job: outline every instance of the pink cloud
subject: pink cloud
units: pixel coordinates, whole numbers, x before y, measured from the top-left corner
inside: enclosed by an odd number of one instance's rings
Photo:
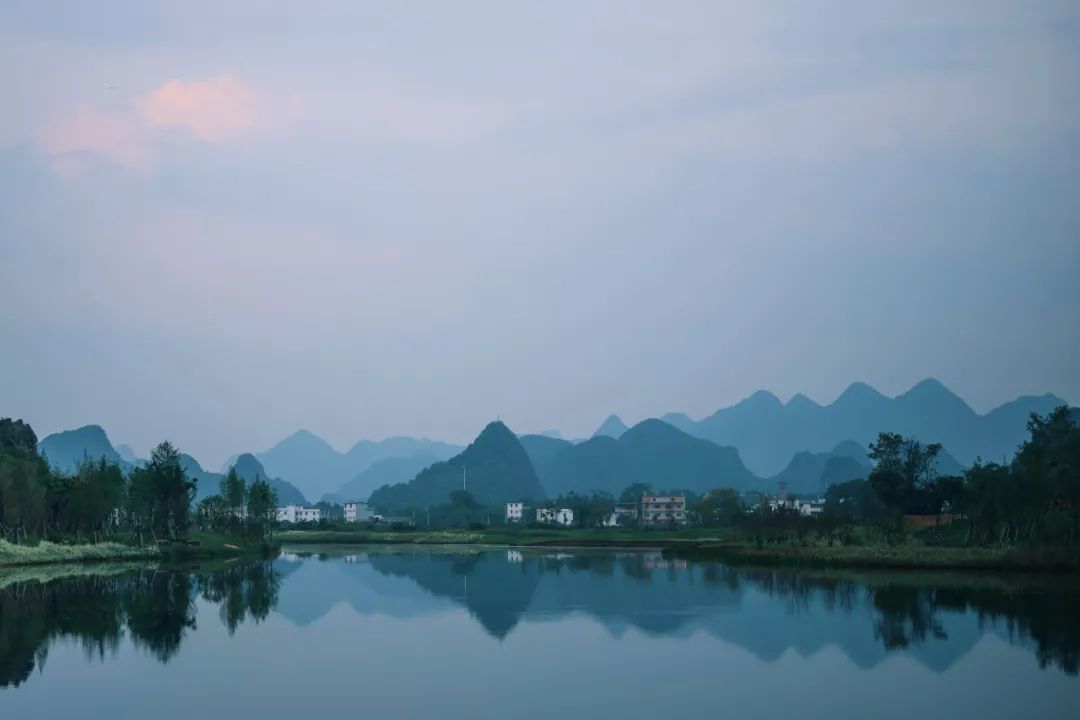
[[[136,101],[136,110],[141,121],[150,128],[181,127],[190,129],[200,140],[216,143],[231,140],[251,129],[255,123],[257,99],[253,90],[235,77],[227,74],[204,80],[186,81],[172,79]]]
[[[72,117],[45,130],[38,138],[38,146],[49,157],[51,166],[59,174],[70,177],[83,174],[96,162],[101,160],[133,170],[148,170],[152,164],[145,146],[141,141],[138,128],[134,122],[124,116],[102,112],[88,106],[80,106]]]

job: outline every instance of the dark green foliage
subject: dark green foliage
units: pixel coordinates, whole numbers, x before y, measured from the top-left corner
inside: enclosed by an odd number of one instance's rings
[[[171,538],[181,536],[189,527],[191,503],[196,493],[196,482],[187,475],[182,464],[179,451],[167,441],[160,444],[154,449],[146,466],[134,469],[131,474],[128,511],[129,518],[139,532],[149,532],[156,538]]]
[[[880,433],[877,441],[870,444],[868,455],[876,464],[869,477],[869,482],[880,499],[887,507],[906,512],[912,512],[916,492],[933,483],[936,477],[936,459],[941,450],[941,444],[924,445],[913,438],[905,438],[896,433]]]
[[[599,526],[610,517],[614,510],[615,502],[613,497],[608,493],[593,493],[588,495],[576,493],[571,493],[560,496],[544,504],[553,508],[570,508],[574,514],[574,526],[582,528],[594,528]]]
[[[1061,406],[1045,417],[1033,414],[1028,422],[1029,438],[1020,448],[1011,465],[978,464],[967,474],[963,509],[970,519],[970,539],[977,543],[1021,543],[1075,546],[1080,543],[1080,429],[1067,407]]]
[[[730,527],[733,533],[737,523],[745,514],[737,493],[733,488],[722,488],[705,494],[693,505],[693,513],[698,523],[705,527]]]
[[[407,508],[422,509],[446,504],[453,491],[462,489],[464,476],[465,488],[480,504],[493,505],[518,500],[543,498],[544,494],[528,455],[514,434],[502,422],[493,422],[460,454],[446,461],[434,464],[422,471],[411,482],[394,485],[384,485],[371,495],[370,504],[382,510],[399,511]]]
[[[875,491],[871,483],[866,480],[851,480],[830,487],[825,494],[826,504],[824,512],[841,524],[852,525],[867,525],[879,523],[889,517],[890,511]]]

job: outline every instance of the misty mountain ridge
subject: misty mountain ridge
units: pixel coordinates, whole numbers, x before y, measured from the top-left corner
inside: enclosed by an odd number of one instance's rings
[[[383,486],[407,482],[423,470],[440,460],[432,455],[416,455],[407,457],[393,457],[377,461],[342,486],[334,493],[323,496],[324,501],[341,503],[352,500],[365,500],[377,489]]]
[[[736,447],[747,466],[763,477],[777,475],[798,452],[826,453],[847,440],[866,446],[882,431],[895,432],[927,442],[940,442],[961,465],[969,466],[978,457],[998,461],[1011,458],[1017,446],[1025,439],[1027,417],[1033,411],[1044,415],[1065,402],[1053,395],[1023,396],[981,415],[937,380],[927,379],[892,399],[863,382],[852,383],[832,404],[822,405],[799,393],[785,404],[769,391],[758,391],[739,403],[696,421],[681,413],[664,414],[661,419],[692,435],[724,445]]]
[[[472,443],[459,454],[424,469],[408,482],[382,486],[371,495],[369,502],[377,508],[395,510],[411,507],[423,507],[447,503],[452,492],[462,489],[463,479],[467,491],[479,502],[485,504],[497,504],[520,499],[542,499],[544,492],[528,455],[516,436],[499,420],[487,425]]]
[[[605,436],[617,439],[623,435],[628,429],[624,422],[616,415],[612,414],[602,423],[594,433],[592,437]]]
[[[249,453],[244,453],[238,457],[234,467],[237,473],[249,485],[258,478],[266,481],[276,493],[278,506],[295,505],[307,505],[308,503],[303,493],[291,483],[280,478],[270,476],[264,467],[256,457]]]
[[[522,445],[530,455],[544,489],[550,497],[571,492],[587,493],[593,491],[607,492],[616,496],[626,487],[636,482],[647,483],[658,489],[685,489],[700,492],[723,486],[745,489],[753,485],[757,478],[742,464],[737,450],[694,437],[660,420],[648,419],[625,431],[617,439],[601,433],[579,445],[535,435],[522,437]]]
[[[87,425],[76,429],[63,431],[46,436],[38,444],[38,452],[45,456],[52,467],[69,474],[75,472],[79,463],[86,459],[97,460],[104,458],[109,462],[117,464],[128,472],[134,465],[124,458],[112,445],[104,429],[97,425]]]
[[[446,459],[460,452],[460,446],[424,438],[397,436],[378,441],[360,440],[345,452],[339,452],[322,438],[307,430],[299,430],[280,441],[266,451],[254,454],[269,474],[293,484],[307,496],[316,498],[337,495],[346,484],[350,483],[375,463],[385,459],[418,457],[433,458],[432,462]]]

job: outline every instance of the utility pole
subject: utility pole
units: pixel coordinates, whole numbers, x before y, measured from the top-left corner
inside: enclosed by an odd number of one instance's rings
[[[466,467],[463,466],[463,470],[462,481],[463,485],[462,486],[463,491],[466,491]]]

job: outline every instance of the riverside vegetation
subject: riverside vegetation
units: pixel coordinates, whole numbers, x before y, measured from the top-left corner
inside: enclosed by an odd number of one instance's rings
[[[37,437],[24,421],[0,418],[0,565],[99,560],[233,554],[267,550],[277,502],[272,488],[258,477],[249,485],[233,471],[221,482],[221,494],[204,499],[195,513],[191,507],[198,482],[184,471],[180,452],[166,441],[156,447],[147,463],[125,472],[119,465],[104,458],[83,460],[71,474],[53,468],[37,449]]]
[[[868,477],[834,484],[826,492],[823,513],[809,517],[764,495],[750,496],[723,487],[698,495],[675,488],[659,491],[688,495],[690,528],[597,527],[613,511],[616,499],[606,492],[568,493],[536,504],[574,509],[576,528],[504,525],[502,506],[482,503],[469,492],[456,488],[435,506],[393,508],[408,523],[365,527],[327,521],[273,534],[273,542],[635,546],[658,547],[677,554],[766,561],[885,567],[1016,568],[1080,569],[1080,431],[1074,414],[1062,406],[1045,416],[1030,416],[1027,437],[1010,463],[977,463],[961,475],[939,476],[934,469],[941,446],[885,432],[869,445],[868,457],[875,464]],[[233,470],[221,482],[220,492],[192,507],[195,480],[185,475],[176,448],[162,442],[146,465],[126,473],[106,460],[84,461],[72,475],[53,470],[37,452],[33,431],[21,421],[1,420],[0,435],[0,564],[149,556],[156,553],[241,552],[268,547],[274,522],[274,490],[257,477],[250,485]],[[637,502],[654,488],[637,482],[620,493],[619,502]],[[911,528],[904,518],[913,515],[935,518],[936,528]],[[517,443],[508,431],[497,436],[504,446]]]

